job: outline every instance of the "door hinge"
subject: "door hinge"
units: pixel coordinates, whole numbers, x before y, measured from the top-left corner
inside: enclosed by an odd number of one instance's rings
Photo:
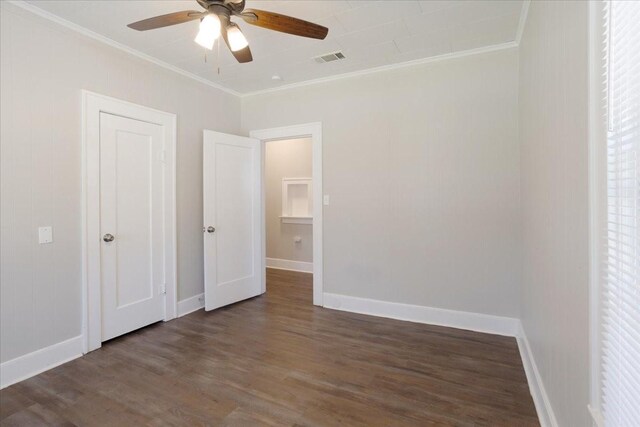
[[[161,287],[162,294],[165,294],[165,296],[167,292],[166,287],[166,283],[163,283]]]

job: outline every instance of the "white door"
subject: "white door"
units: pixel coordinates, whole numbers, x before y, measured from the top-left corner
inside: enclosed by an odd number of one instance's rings
[[[165,240],[163,222],[163,171],[164,136],[162,126],[106,113],[100,113],[100,194],[101,266],[102,342],[163,319],[164,315],[164,272]]]
[[[259,295],[263,292],[261,209],[261,178],[262,174],[260,141],[250,138],[231,135],[205,130],[203,151],[204,229],[205,309],[210,310]]]

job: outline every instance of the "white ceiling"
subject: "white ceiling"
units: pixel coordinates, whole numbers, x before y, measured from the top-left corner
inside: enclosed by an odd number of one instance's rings
[[[198,29],[197,21],[145,32],[138,32],[127,28],[126,24],[153,16],[183,10],[202,10],[194,0],[162,1],[137,1],[105,0],[78,1],[29,0],[31,4],[71,22],[193,74],[239,93],[247,93],[320,78],[515,41],[523,0],[452,0],[448,1],[386,0],[351,0],[303,1],[247,0],[246,7],[278,12],[314,22],[329,27],[329,36],[322,41],[287,35],[249,25],[236,18],[250,43],[254,62],[239,65],[223,45],[218,59],[216,51],[207,51],[193,42]],[[313,57],[341,49],[347,59],[323,64],[315,63]],[[282,81],[272,81],[272,75],[281,75]]]

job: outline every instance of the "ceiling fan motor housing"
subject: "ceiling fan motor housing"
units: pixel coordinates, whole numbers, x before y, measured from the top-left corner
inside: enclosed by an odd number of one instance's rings
[[[241,13],[245,6],[245,0],[196,0],[200,5],[209,12],[218,14],[218,11],[222,8],[227,11],[227,16],[231,14]]]

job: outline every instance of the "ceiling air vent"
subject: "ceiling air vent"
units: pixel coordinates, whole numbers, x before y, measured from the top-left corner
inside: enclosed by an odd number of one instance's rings
[[[331,53],[330,53],[318,56],[313,59],[318,63],[324,63],[345,59],[345,57],[343,53],[339,51]]]

